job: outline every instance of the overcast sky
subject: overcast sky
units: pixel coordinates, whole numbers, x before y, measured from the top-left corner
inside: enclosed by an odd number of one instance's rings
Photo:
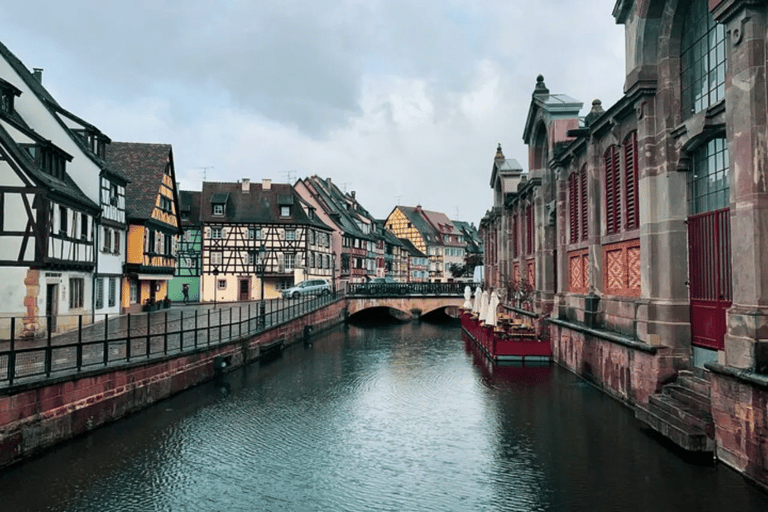
[[[584,102],[583,116],[597,97],[606,109],[621,97],[624,78],[624,32],[611,15],[615,0],[183,0],[66,0],[27,0],[0,4],[0,38],[29,67],[44,68],[43,83],[62,106],[95,125],[115,141],[172,143],[177,177],[184,189],[199,190],[204,176],[210,181],[235,181],[242,178],[288,182],[314,174],[331,178],[345,190],[354,191],[363,206],[382,219],[398,204],[445,212],[451,218],[478,223],[492,202],[489,178],[497,142],[527,170],[527,153],[521,139],[537,74],[542,74],[551,93],[564,93]]]

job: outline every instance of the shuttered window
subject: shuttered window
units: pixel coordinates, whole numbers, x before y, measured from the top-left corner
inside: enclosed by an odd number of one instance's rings
[[[617,146],[611,146],[606,152],[604,156],[605,178],[606,229],[607,234],[613,234],[619,232],[621,215],[620,191],[619,155]]]
[[[569,221],[570,236],[569,237],[570,243],[575,243],[579,241],[579,234],[580,222],[579,215],[580,211],[579,196],[579,190],[580,186],[579,179],[579,173],[572,173],[569,177],[568,181]]]
[[[623,146],[625,170],[625,194],[626,206],[625,210],[626,228],[628,230],[639,227],[638,179],[637,152],[637,133],[633,131],[625,140]]]
[[[526,227],[527,225],[526,234],[526,254],[532,254],[534,251],[534,243],[533,239],[534,235],[534,213],[532,205],[529,204],[526,208]]]

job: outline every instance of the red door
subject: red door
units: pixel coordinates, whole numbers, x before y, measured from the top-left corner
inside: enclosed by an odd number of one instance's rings
[[[692,338],[692,345],[719,350],[724,350],[724,337],[726,330],[725,312],[732,302],[730,223],[730,212],[728,208],[688,216],[689,272],[690,314]]]

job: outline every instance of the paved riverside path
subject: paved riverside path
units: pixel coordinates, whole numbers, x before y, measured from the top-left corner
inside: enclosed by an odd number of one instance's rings
[[[119,365],[141,360],[145,361],[206,346],[211,346],[260,332],[274,325],[297,317],[335,301],[337,297],[330,296],[310,297],[296,300],[282,299],[216,304],[189,304],[174,303],[171,308],[152,312],[108,317],[107,321],[102,320],[68,332],[51,336],[49,348],[47,337],[30,340],[15,340],[15,353],[10,354],[10,340],[0,341],[0,388],[9,386],[12,366],[14,383],[27,383],[77,373],[79,369],[86,370]]]

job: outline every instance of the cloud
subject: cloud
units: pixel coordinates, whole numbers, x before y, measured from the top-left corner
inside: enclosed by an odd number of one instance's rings
[[[270,178],[281,182],[315,173],[346,185],[374,215],[383,217],[397,204],[417,204],[476,222],[492,204],[489,175],[497,143],[501,141],[506,155],[528,166],[521,136],[536,76],[542,72],[550,89],[583,100],[587,109],[593,97],[601,97],[606,108],[620,97],[624,77],[622,28],[610,17],[614,0],[449,0],[442,2],[419,2],[408,0],[289,0],[278,1],[137,0],[132,2],[79,0],[65,2],[32,0],[0,6],[0,29],[5,44],[29,66],[45,67],[44,84],[64,107],[92,122],[115,140],[173,143],[177,171],[184,187],[199,188],[204,166],[207,179]]]

